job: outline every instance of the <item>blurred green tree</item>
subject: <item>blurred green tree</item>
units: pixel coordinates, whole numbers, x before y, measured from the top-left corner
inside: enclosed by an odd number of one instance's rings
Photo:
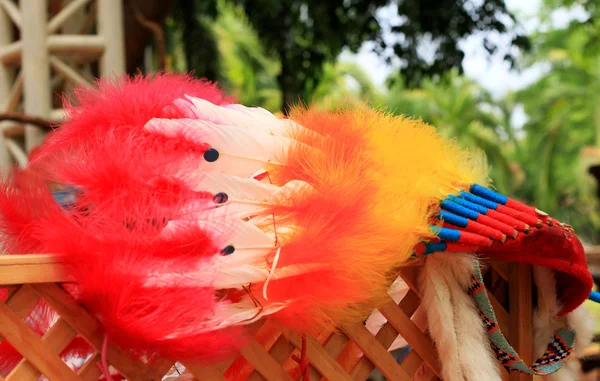
[[[376,51],[389,59],[396,57],[402,62],[402,69],[408,84],[412,86],[418,84],[424,77],[457,68],[461,71],[463,54],[458,44],[461,39],[478,31],[495,31],[511,37],[513,46],[528,47],[528,39],[510,29],[515,19],[507,10],[503,0],[488,0],[482,3],[473,1],[451,0],[407,0],[400,2],[388,0],[229,0],[242,7],[270,58],[280,62],[280,72],[277,78],[281,96],[281,104],[284,109],[298,100],[308,101],[325,74],[325,65],[329,62],[334,62],[344,47],[356,52],[366,41],[372,41]],[[183,0],[175,4],[168,22],[172,27],[180,29],[187,70],[195,70],[197,75],[214,79],[218,78],[218,69],[215,65],[216,49],[215,35],[210,33],[204,19],[217,17],[217,0]],[[389,31],[394,43],[383,37],[383,26],[376,14],[383,9],[383,18],[398,17],[390,22]],[[491,53],[495,53],[499,48],[487,39],[484,46]],[[430,53],[427,58],[423,56],[422,50],[424,43]],[[505,55],[506,60],[514,60],[510,53]]]
[[[583,20],[575,20],[563,29],[551,29],[533,37],[536,47],[529,58],[529,63],[545,63],[547,71],[540,79],[518,94],[518,99],[523,105],[529,119],[523,128],[525,135],[520,161],[528,179],[519,192],[520,196],[532,201],[541,208],[570,223],[591,240],[598,241],[597,231],[600,226],[600,217],[598,213],[598,201],[594,192],[595,184],[586,169],[594,160],[599,161],[600,134],[600,21],[591,17]],[[589,12],[598,12],[592,1],[568,1],[547,0],[547,4],[555,6],[577,4],[584,5]]]
[[[221,86],[230,94],[236,97],[240,102],[252,106],[260,106],[270,110],[278,110],[281,106],[280,92],[277,83],[277,77],[280,72],[280,65],[278,60],[274,60],[266,55],[265,49],[247,18],[242,8],[222,0],[217,1],[218,15],[213,21],[208,18],[203,19],[205,24],[211,31],[217,43],[219,70],[217,78]]]
[[[375,86],[369,74],[360,66],[356,63],[352,62],[343,62],[339,61],[335,63],[325,63],[323,70],[323,74],[319,84],[312,93],[310,101],[312,105],[326,109],[336,109],[347,106],[363,104],[366,102],[372,105],[380,105],[383,101],[383,92]]]

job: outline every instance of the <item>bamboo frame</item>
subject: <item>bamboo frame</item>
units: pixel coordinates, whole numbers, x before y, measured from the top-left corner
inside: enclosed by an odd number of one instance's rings
[[[11,100],[13,97],[12,84],[15,76],[14,69],[13,69],[2,64],[0,64],[0,109],[6,109],[11,107]],[[0,62],[2,55],[2,51],[5,46],[11,43],[13,36],[13,29],[7,12],[0,6]],[[11,161],[11,157],[5,144],[5,137],[0,135],[0,165],[5,166],[10,165]],[[0,122],[0,131],[13,127],[15,123],[9,122]]]
[[[70,92],[75,84],[90,85],[94,80],[90,75],[89,63],[100,60],[100,75],[104,77],[123,74],[125,67],[123,4],[121,0],[62,0],[62,9],[52,10],[53,14],[48,14],[48,0],[0,0],[0,112],[18,111],[33,116],[60,122],[64,120],[64,112],[54,108],[52,95],[55,90],[52,84],[68,82],[63,91]],[[23,165],[27,160],[27,153],[45,139],[45,131],[33,125],[20,126],[12,121],[0,124],[0,165],[5,167],[15,162]],[[12,32],[14,25],[21,31],[21,39],[16,41]],[[20,134],[25,134],[24,147],[20,139],[9,140]],[[98,34],[90,34],[95,23]],[[19,76],[14,76],[20,66]]]
[[[96,381],[101,375],[97,365],[104,336],[100,323],[57,284],[70,280],[59,262],[51,255],[0,255],[0,277],[3,286],[13,290],[6,302],[0,304],[0,336],[7,340],[25,357],[7,376],[6,381],[35,381],[42,373],[51,381]],[[376,367],[389,380],[410,381],[421,366],[427,367],[434,376],[431,380],[439,380],[441,371],[434,345],[429,336],[410,319],[420,306],[420,291],[416,282],[421,267],[413,266],[402,269],[400,275],[411,288],[399,304],[390,299],[377,309],[389,320],[374,336],[362,323],[327,328],[317,335],[307,337],[307,352],[311,380],[366,380]],[[276,381],[297,380],[301,377],[299,367],[293,359],[300,351],[302,340],[299,334],[268,320],[263,319],[247,328],[253,338],[239,355],[220,364],[208,366],[183,363],[189,376],[196,380]],[[532,280],[530,266],[522,265],[491,264],[484,275],[495,284],[509,285],[507,295],[504,287],[487,286],[491,294],[495,294],[496,313],[504,318],[499,322],[505,332],[510,330],[512,344],[526,360],[531,361],[531,302]],[[132,361],[118,348],[108,345],[107,361],[132,381],[161,380],[166,374],[171,374],[169,380],[184,380],[183,376],[172,375],[172,361],[145,364]],[[42,337],[36,336],[22,320],[41,298],[61,317]],[[83,337],[97,352],[76,373],[67,367],[57,355],[77,336]],[[413,349],[399,365],[387,350],[400,333]],[[532,376],[503,372],[504,381],[531,381]],[[509,312],[505,310],[507,298],[509,301]],[[231,367],[236,367],[236,375],[230,371]]]

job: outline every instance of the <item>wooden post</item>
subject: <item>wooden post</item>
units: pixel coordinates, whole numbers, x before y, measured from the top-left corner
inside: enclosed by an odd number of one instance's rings
[[[100,74],[105,77],[114,76],[118,76],[124,73],[125,69],[124,21],[123,4],[123,0],[98,0],[97,6],[98,8],[98,33],[103,39],[105,47],[104,52],[100,60]]]
[[[509,268],[510,274],[509,286],[510,336],[509,334],[511,344],[527,365],[531,367],[533,360],[533,305],[532,301],[533,295],[533,277],[531,265],[521,264],[511,264]],[[510,381],[533,381],[533,376],[516,372],[511,372],[510,377]]]
[[[42,117],[49,117],[52,108],[49,60],[47,42],[47,0],[20,0],[21,9],[26,11],[22,12],[23,27],[22,32],[23,49],[22,58],[22,69],[24,77],[24,112],[30,115]],[[25,128],[25,147],[27,152],[43,142],[46,133],[38,127],[28,124]]]
[[[0,110],[5,111],[9,102],[11,86],[14,80],[14,71],[4,64],[0,63]],[[9,45],[12,41],[12,30],[13,26],[6,12],[0,6],[0,48]],[[0,166],[5,167],[11,164],[10,156],[6,146],[3,132],[4,128],[9,126],[13,123],[5,122],[0,124]]]

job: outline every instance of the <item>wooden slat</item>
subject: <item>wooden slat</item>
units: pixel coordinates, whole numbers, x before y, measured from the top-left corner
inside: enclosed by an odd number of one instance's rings
[[[366,380],[376,367],[370,360],[368,357],[362,356],[359,360],[357,364],[352,368],[351,375],[354,380]],[[398,335],[397,331],[387,322],[378,332],[375,337],[378,342],[387,350],[395,340]]]
[[[504,280],[509,281],[511,278],[511,273],[509,269],[509,264],[505,262],[489,262],[489,264]]]
[[[196,379],[203,381],[229,381],[223,375],[216,367],[212,366],[202,366],[191,364],[183,364],[189,372],[193,374]]]
[[[328,339],[323,346],[329,355],[333,358],[337,358],[340,354],[344,347],[350,341],[345,335],[334,332]]]
[[[10,255],[0,255],[0,266],[26,265],[33,264],[55,264],[59,263],[58,259],[55,256],[47,254],[14,254]]]
[[[35,255],[0,255],[0,282],[2,285],[25,284],[54,283],[65,282],[69,280],[63,268],[55,257],[50,255]]]
[[[411,351],[406,357],[402,363],[401,366],[409,375],[409,376],[414,377],[414,375],[423,363],[424,363],[420,356],[414,351]]]
[[[321,338],[307,337],[307,355],[310,362],[311,380],[365,380],[376,366],[388,380],[410,380],[421,365],[429,367],[439,376],[440,372],[434,346],[430,339],[411,319],[420,304],[418,282],[419,267],[402,268],[402,277],[411,288],[400,303],[396,304],[391,298],[378,309],[388,321],[374,337],[363,324],[349,325],[340,327],[345,334],[324,330]],[[35,272],[36,276],[31,285],[21,286],[2,307],[17,316],[18,320],[28,314],[42,296],[62,318],[42,339],[29,330],[38,339],[38,356],[59,353],[78,333],[86,338],[97,351],[101,348],[103,337],[100,323],[81,306],[76,303],[71,296],[55,284],[38,284],[45,280],[43,272],[53,268],[58,282],[67,281],[59,263],[52,255],[2,255],[0,259],[0,282],[10,285],[19,283],[31,275],[19,275],[14,278],[3,277],[3,272],[13,272],[24,268]],[[532,320],[531,291],[532,287],[531,268],[527,266],[515,267],[494,264],[493,269],[501,276],[509,274],[510,315],[505,311],[494,296],[490,294],[491,301],[505,334],[509,334],[510,342],[530,366],[532,359]],[[266,329],[263,321],[251,330],[253,338],[249,346],[244,349],[241,356],[246,359],[255,371],[247,380],[292,381],[298,373],[297,366],[291,366],[290,354],[298,354],[302,344],[299,333],[277,326],[284,334],[276,340],[267,343],[259,340],[260,333]],[[108,361],[132,381],[160,380],[172,365],[167,361],[150,366],[134,363],[118,349],[111,345],[108,352]],[[199,381],[209,380],[226,381],[224,373],[232,363],[234,359],[215,366],[199,366],[185,363],[187,369]],[[5,381],[35,381],[39,372],[27,353],[27,360],[20,363]],[[387,350],[400,333],[413,349],[399,366]],[[71,372],[73,380],[90,381],[96,380],[102,374],[96,365],[100,357],[97,352],[76,375]],[[365,355],[345,369],[341,364],[344,356],[360,354],[358,347]],[[515,373],[510,376],[510,381],[530,381],[532,377]],[[4,311],[0,309],[0,334],[4,335],[5,323]],[[21,345],[32,345],[27,337]],[[352,346],[354,351],[344,351]],[[59,381],[71,381],[67,377]]]
[[[289,356],[289,357],[284,365],[284,369],[294,378],[298,378],[301,374],[300,366],[296,360],[301,356],[301,347],[299,348],[295,347],[291,354],[296,357]],[[330,324],[313,337],[325,351],[325,353],[328,353],[325,348],[325,344],[332,335],[333,335],[336,328],[334,324]],[[317,380],[325,379],[310,361],[310,356],[306,355],[309,360],[308,371],[310,380],[319,381]],[[331,358],[324,358],[328,361],[332,361],[334,366],[337,366],[333,356],[328,356]],[[340,335],[344,337],[346,335]]]
[[[398,305],[404,311],[407,316],[412,317],[412,316],[418,308],[420,304],[420,300],[417,294],[411,289],[407,293]]]
[[[97,353],[90,358],[82,367],[78,372],[79,376],[85,381],[96,381],[102,376],[102,372],[97,365],[101,360],[101,356]]]
[[[269,351],[271,355],[277,362],[283,366],[284,364],[296,349],[294,345],[289,342],[285,336],[281,335]]]
[[[259,373],[269,381],[292,381],[293,379],[284,370],[269,354],[262,345],[252,338],[249,344],[242,349],[241,353],[255,368]]]
[[[36,335],[26,324],[3,303],[0,302],[0,332],[11,345],[16,349],[51,381],[82,381],[80,377],[71,371],[67,365],[55,354],[48,350],[45,346],[41,338]],[[7,376],[10,380],[11,375]]]
[[[324,350],[328,353],[330,357],[337,359],[339,358],[343,351],[350,341],[345,335],[337,332],[334,332],[323,345]],[[350,373],[350,369],[345,369],[343,365],[339,361],[335,361],[343,368],[346,373]],[[323,381],[327,381],[327,377],[321,377],[320,380]]]
[[[419,274],[422,269],[415,267],[408,267],[400,269],[400,275],[402,278],[410,288],[412,290],[420,297],[421,295],[419,288],[418,279]]]
[[[40,299],[39,295],[36,294],[31,287],[27,285],[23,285],[14,293],[7,299],[6,304],[14,313],[22,319],[29,314],[39,301]]]
[[[251,327],[253,332],[248,331],[247,333],[252,335],[273,357],[273,348],[279,340],[281,333],[279,329],[269,321],[265,320],[263,325],[259,327],[255,326]],[[247,377],[249,381],[256,379],[263,380],[262,376],[256,372],[254,368],[242,355],[235,357],[227,367],[222,370],[225,377],[227,378],[234,377],[238,379],[243,379]],[[281,364],[283,362],[277,361]]]
[[[376,334],[376,339],[385,349],[389,349],[399,334],[388,321]],[[366,380],[376,367],[367,357],[362,357],[352,371],[351,375],[356,380]],[[420,300],[416,293],[411,288],[399,304],[400,308],[409,316],[413,315],[419,306]],[[414,356],[416,356],[421,363],[422,359],[414,352],[412,352]],[[411,367],[406,371],[411,376]]]
[[[157,380],[161,380],[170,370],[175,365],[173,361],[161,359],[161,360],[156,361],[158,362],[149,367],[151,368],[153,373],[154,373]]]
[[[59,319],[47,332],[42,339],[47,348],[55,354],[59,355],[77,335],[77,332],[66,323],[63,319]],[[41,373],[24,357],[11,373],[7,381],[37,381]]]
[[[311,336],[306,336],[306,355],[312,364],[323,376],[330,380],[352,380],[351,378],[337,362],[332,358],[329,355],[317,340]],[[302,345],[302,339],[299,334],[286,328],[281,328],[284,335],[296,348],[301,349]]]
[[[428,365],[438,377],[441,377],[441,371],[438,364],[435,348],[432,342],[417,326],[400,308],[390,297],[389,302],[377,308],[395,329],[400,334]]]
[[[387,378],[393,380],[406,381],[410,380],[409,375],[397,364],[395,360],[387,350],[382,347],[372,334],[368,331],[364,325],[360,324],[356,324],[352,325],[342,325],[341,329],[345,332],[347,336],[355,342],[369,359],[374,363],[382,374]]]
[[[27,285],[22,285],[18,290],[14,292],[10,295],[5,303],[21,320],[28,315],[33,309],[39,301],[40,297]],[[4,340],[1,336],[0,338],[0,343]]]
[[[531,367],[533,358],[533,336],[532,323],[533,310],[532,301],[533,283],[531,266],[523,264],[511,264],[509,286],[511,344],[527,365]],[[510,377],[510,381],[530,381],[533,379],[531,375],[524,374],[517,372],[511,372]]]
[[[31,285],[36,293],[37,293],[66,321],[98,351],[101,350],[104,339],[100,323],[93,317],[69,295],[55,284],[47,284],[39,285]],[[108,344],[107,356],[108,362],[116,368],[132,381],[140,381],[151,380],[154,376],[150,368],[130,361],[127,355],[113,345]]]
[[[22,319],[29,314],[40,300],[39,294],[34,293],[31,287],[25,284],[19,288],[11,294],[9,296],[5,303],[20,319]],[[4,341],[4,338],[0,336],[0,343]]]
[[[55,353],[60,354],[71,342],[77,335],[77,333],[64,319],[60,318],[48,331],[44,336],[43,340],[49,348],[53,350]]]
[[[10,373],[7,377],[6,381],[37,381],[41,374],[39,371],[24,358],[17,365]]]

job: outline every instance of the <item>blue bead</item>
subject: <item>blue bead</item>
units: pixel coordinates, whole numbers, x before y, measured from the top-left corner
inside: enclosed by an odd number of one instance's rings
[[[447,198],[454,202],[464,207],[472,210],[484,215],[487,214],[488,208],[482,206],[471,202],[461,198],[451,195]]]
[[[440,203],[441,208],[461,216],[468,218],[468,219],[476,221],[479,215],[478,213],[474,211],[456,203],[448,200],[445,200]]]
[[[485,199],[493,201],[498,203],[502,205],[506,204],[508,200],[508,197],[502,195],[484,187],[476,184],[475,184],[470,187],[470,192]]]
[[[597,303],[600,303],[600,292],[592,291],[591,292],[589,298],[592,302],[593,301]]]
[[[460,231],[455,229],[443,228],[435,227],[436,229],[432,228],[438,237],[444,240],[455,242],[459,241],[460,237]]]
[[[440,217],[444,222],[464,228],[468,225],[468,219],[449,212],[443,210],[441,211],[440,212]]]
[[[430,254],[436,252],[442,252],[446,251],[447,247],[447,246],[446,242],[442,241],[438,242],[432,243],[434,242],[425,243],[426,249],[424,256],[425,255]]]
[[[211,148],[207,150],[206,150],[203,155],[204,159],[208,162],[215,162],[219,157],[219,152],[215,148]]]
[[[474,203],[485,207],[489,209],[496,210],[499,204],[480,197],[467,192],[461,191],[461,194],[460,192],[461,197],[469,201]]]

